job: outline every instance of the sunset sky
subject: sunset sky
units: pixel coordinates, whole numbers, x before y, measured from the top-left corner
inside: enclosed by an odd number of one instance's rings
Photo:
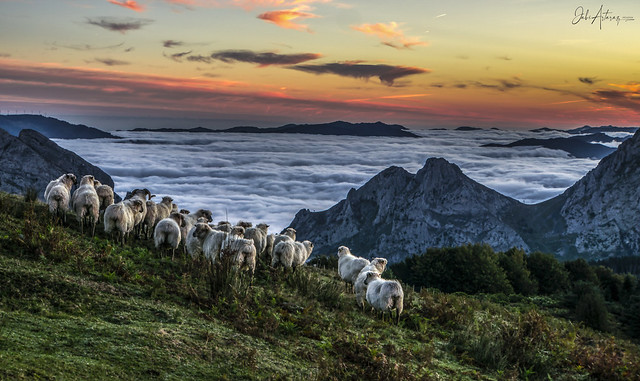
[[[0,113],[40,113],[106,129],[162,126],[223,128],[239,125],[275,126],[287,123],[317,123],[337,120],[394,122],[413,128],[472,126],[511,128],[553,127],[570,128],[586,125],[640,126],[640,1],[618,0],[606,3],[535,0],[488,1],[230,0],[0,0]]]

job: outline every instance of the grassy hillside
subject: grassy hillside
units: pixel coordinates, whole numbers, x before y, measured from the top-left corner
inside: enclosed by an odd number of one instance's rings
[[[206,264],[181,258],[175,261],[157,256],[146,241],[120,248],[101,236],[92,239],[78,234],[73,217],[65,229],[53,224],[43,204],[24,201],[22,197],[0,194],[0,303],[0,379],[275,379],[337,380],[362,379],[492,380],[515,379],[632,379],[640,373],[640,354],[637,345],[549,316],[523,297],[515,307],[491,302],[491,298],[449,294],[427,289],[417,292],[405,287],[405,312],[398,327],[380,320],[373,313],[358,311],[352,294],[345,293],[335,269],[307,266],[288,276],[259,265],[252,288],[244,276],[232,276],[224,283],[210,277]]]

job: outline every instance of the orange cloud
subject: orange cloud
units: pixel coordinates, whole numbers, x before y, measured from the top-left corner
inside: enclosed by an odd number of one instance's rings
[[[362,33],[378,37],[384,45],[399,49],[409,49],[414,46],[426,46],[427,42],[420,41],[420,37],[413,37],[405,36],[404,32],[400,29],[400,25],[395,22],[390,22],[388,23],[364,24],[355,26],[351,26],[351,28]]]
[[[288,10],[271,11],[263,13],[257,16],[258,18],[275,24],[280,27],[287,29],[293,29],[303,31],[311,32],[307,25],[299,24],[293,21],[297,19],[314,18],[318,17],[317,15],[307,12],[303,12],[303,7],[300,7]]]
[[[330,3],[334,0],[164,0],[168,3],[185,6],[186,7],[236,7],[248,10],[259,8],[293,7],[314,3]]]
[[[122,1],[114,0],[108,0],[110,3],[123,7],[133,10],[137,12],[141,12],[145,9],[144,7],[133,0],[126,0]]]

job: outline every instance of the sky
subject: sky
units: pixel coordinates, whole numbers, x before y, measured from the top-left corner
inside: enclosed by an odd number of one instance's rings
[[[465,175],[503,194],[529,204],[540,202],[560,194],[596,166],[599,160],[574,158],[563,151],[536,147],[501,148],[480,146],[489,143],[508,143],[524,138],[568,137],[566,133],[553,131],[540,133],[489,129],[472,131],[440,130],[414,130],[421,138],[304,135],[298,133],[293,140],[280,134],[194,133],[116,132],[123,139],[55,139],[57,144],[76,153],[108,173],[114,180],[116,193],[122,195],[136,188],[146,188],[156,195],[157,203],[164,196],[171,196],[178,205],[193,212],[200,208],[212,210],[214,220],[265,222],[270,225],[272,232],[279,232],[289,224],[300,209],[325,210],[345,198],[351,188],[359,188],[379,172],[393,165],[401,167],[414,174],[432,157],[442,157],[460,167]]]
[[[0,0],[0,113],[38,113],[105,129],[144,127],[196,127],[225,128],[239,125],[276,126],[288,123],[322,123],[336,120],[396,123],[415,129],[466,125],[520,129],[540,127],[571,128],[586,125],[639,126],[640,115],[640,1],[618,0],[605,3],[546,0],[487,1],[269,0]]]

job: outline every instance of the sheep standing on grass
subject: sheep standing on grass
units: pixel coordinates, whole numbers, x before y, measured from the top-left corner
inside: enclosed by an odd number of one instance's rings
[[[288,237],[276,245],[274,249],[271,264],[272,267],[277,267],[280,263],[285,269],[293,268],[293,272],[299,266],[304,264],[310,255],[313,249],[313,245],[310,241],[296,242]]]
[[[227,238],[228,233],[214,229],[205,223],[197,223],[190,234],[200,242],[204,256],[213,264],[218,263],[220,258],[220,254],[223,245]]]
[[[244,238],[253,240],[256,250],[257,256],[262,257],[266,250],[267,243],[268,229],[269,225],[264,223],[260,223],[254,227],[247,228],[245,231]]]
[[[100,201],[100,213],[103,215],[106,208],[114,203],[114,199],[115,195],[113,189],[109,185],[103,184],[99,181],[95,179],[95,189],[97,194]]]
[[[253,240],[241,238],[237,238],[232,241],[226,249],[221,251],[220,256],[221,260],[227,254],[231,255],[231,265],[238,270],[248,270],[250,277],[250,286],[252,285],[256,264],[256,249]]]
[[[168,218],[172,211],[173,199],[169,196],[164,196],[161,202],[156,204],[157,215],[155,221],[153,225],[155,226],[159,221],[165,218]]]
[[[119,241],[124,246],[126,236],[133,230],[135,221],[135,216],[143,213],[143,206],[144,202],[136,199],[137,200],[125,200],[111,205],[106,208],[104,215],[104,225],[105,233],[110,234],[119,234],[115,241]]]
[[[127,194],[124,199],[140,199],[143,203],[143,212],[135,216],[134,229],[135,235],[140,238],[141,234],[142,228],[142,223],[146,215],[146,201],[150,200],[152,196],[150,190],[146,189],[135,189]]]
[[[181,229],[184,225],[184,217],[182,214],[173,212],[169,217],[162,220],[156,225],[154,232],[154,239],[155,247],[158,249],[164,246],[167,246],[172,249],[172,262],[175,257],[175,251],[178,247],[181,241]]]
[[[360,271],[371,262],[366,259],[352,255],[348,247],[344,246],[340,246],[338,249],[338,272],[340,276],[345,282],[346,288],[350,290],[350,285],[354,284]]]
[[[57,179],[50,182],[45,190],[45,199],[51,213],[56,215],[58,218],[62,217],[62,221],[66,222],[66,213],[69,209],[69,204],[71,197],[71,188],[77,183],[76,176],[72,172],[61,176]]]
[[[91,226],[92,238],[95,234],[95,227],[99,218],[100,208],[100,200],[95,188],[95,178],[91,175],[85,175],[81,180],[80,185],[77,190],[73,193],[72,200],[72,206],[80,226],[81,234],[83,234],[85,224]]]
[[[297,236],[296,237],[297,231],[293,228],[289,227],[285,229],[279,234],[271,234],[267,236],[266,244],[265,253],[268,257],[264,258],[269,264],[272,260],[273,256],[273,251],[276,245],[280,242],[290,237],[294,242],[296,240]]]
[[[189,252],[187,245],[189,241],[189,233],[196,223],[201,222],[208,223],[212,221],[212,211],[205,209],[200,209],[194,213],[183,213],[184,209],[180,212],[184,217],[184,227],[181,228],[181,241],[184,245],[183,248],[185,253]]]
[[[355,281],[354,286],[356,297],[356,304],[364,310],[366,295],[367,286],[364,283],[368,272],[372,271],[381,274],[383,273],[386,267],[387,263],[387,259],[383,258],[374,258],[369,265],[365,266],[360,272]]]
[[[152,200],[148,200],[146,203],[146,213],[142,223],[142,234],[144,238],[148,238],[152,237],[155,227],[157,219],[158,213],[158,205]],[[150,196],[153,198],[155,195]]]
[[[394,280],[384,280],[378,272],[374,271],[370,271],[366,273],[364,283],[367,288],[366,295],[366,300],[373,308],[381,313],[383,320],[385,312],[389,312],[389,317],[391,318],[392,310],[396,309],[396,326],[399,322],[400,316],[403,310],[403,300],[404,296],[402,287],[398,281]]]

